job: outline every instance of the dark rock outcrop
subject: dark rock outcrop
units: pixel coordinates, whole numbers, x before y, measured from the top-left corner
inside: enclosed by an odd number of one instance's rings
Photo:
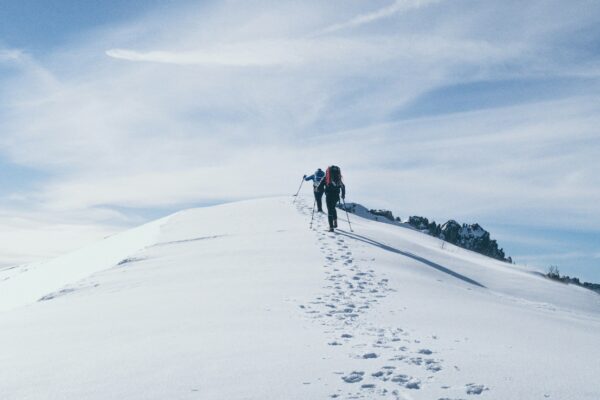
[[[376,210],[372,209],[370,210],[363,206],[357,203],[346,203],[345,208],[343,204],[339,204],[338,207],[339,208],[367,219],[394,224],[394,223],[398,223],[401,221],[399,219],[394,217],[391,211],[382,209]]]
[[[372,209],[368,211],[370,212],[370,213],[377,216],[381,216],[388,219],[388,220],[395,221],[395,219],[391,211],[387,210],[380,209],[378,210]]]
[[[478,224],[460,224],[454,220],[450,220],[442,225],[435,224],[435,221],[429,222],[427,218],[418,216],[411,216],[408,221],[408,224],[421,231],[463,248],[500,260],[508,262],[512,262],[511,258],[506,256],[503,249],[499,248],[496,240],[492,240],[489,233]]]
[[[562,282],[562,283],[571,284],[583,287],[593,291],[600,294],[600,284],[588,282],[581,282],[579,278],[575,277],[571,277],[566,275],[561,275],[557,267],[555,266],[551,266],[549,272],[545,275],[550,279]]]

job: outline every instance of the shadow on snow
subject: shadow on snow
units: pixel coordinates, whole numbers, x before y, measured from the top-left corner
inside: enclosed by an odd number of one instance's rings
[[[470,284],[480,287],[485,288],[485,286],[476,281],[427,259],[408,252],[402,251],[367,237],[337,229],[337,233],[359,241],[375,246],[387,251],[405,256],[420,262],[439,271],[443,272]]]

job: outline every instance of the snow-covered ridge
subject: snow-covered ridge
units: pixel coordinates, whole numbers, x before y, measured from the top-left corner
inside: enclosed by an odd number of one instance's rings
[[[338,233],[326,233],[326,215],[316,214],[310,230],[312,199],[268,198],[185,211],[110,238],[87,248],[33,268],[21,267],[18,274],[1,271],[8,280],[0,281],[0,296],[5,306],[0,314],[1,371],[0,399],[38,400],[127,398],[132,399],[361,399],[560,399],[595,400],[600,398],[598,332],[600,328],[600,296],[588,290],[551,281],[523,267],[491,259],[418,232],[351,215],[354,233],[345,228],[341,217]],[[24,297],[18,292],[32,283],[37,289]],[[2,290],[10,282],[14,299]]]
[[[54,291],[58,291],[66,285],[83,279],[96,272],[112,267],[124,259],[152,244],[158,238],[161,226],[167,222],[169,218],[163,218],[105,239],[63,256],[44,262],[7,268],[0,270],[0,312],[32,303],[45,296],[52,296]]]

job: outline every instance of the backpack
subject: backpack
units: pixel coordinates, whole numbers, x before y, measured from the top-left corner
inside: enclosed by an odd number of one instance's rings
[[[342,183],[342,177],[340,168],[337,166],[333,165],[327,168],[325,180],[326,180],[326,187],[333,189],[333,188],[337,188],[341,187]]]
[[[320,169],[315,172],[314,177],[313,186],[315,187],[315,191],[316,189],[320,184],[322,180],[325,176],[325,172],[324,172]]]

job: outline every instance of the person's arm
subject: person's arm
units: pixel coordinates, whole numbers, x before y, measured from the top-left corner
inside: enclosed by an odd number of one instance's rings
[[[341,190],[342,194],[341,198],[342,196],[342,199],[345,199],[345,184],[342,183]]]
[[[325,185],[325,179],[321,179],[321,180],[317,188],[318,193],[319,192],[324,191]]]
[[[312,175],[307,177],[305,174],[304,179],[306,181],[314,180],[315,179],[315,175],[314,174]]]

